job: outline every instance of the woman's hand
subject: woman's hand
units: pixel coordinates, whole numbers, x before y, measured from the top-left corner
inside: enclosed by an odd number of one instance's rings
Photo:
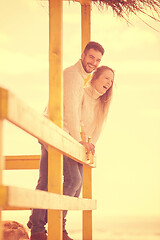
[[[95,153],[95,146],[91,143],[82,141],[78,142],[80,143],[86,148],[86,152],[89,153],[91,150],[92,155],[96,154]]]

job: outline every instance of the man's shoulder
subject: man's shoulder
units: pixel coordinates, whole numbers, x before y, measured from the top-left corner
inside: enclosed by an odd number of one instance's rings
[[[69,73],[78,72],[77,63],[75,64],[70,66],[66,68],[65,68],[63,72],[65,73]]]
[[[77,62],[76,64],[66,68],[63,72],[64,81],[75,81],[75,78],[77,82],[78,81],[80,85],[81,80],[83,82],[84,80],[79,69],[77,65]]]
[[[82,66],[80,58],[75,64],[70,66],[66,68],[65,68],[63,72],[66,73],[73,73],[73,72],[77,74],[81,74],[82,70]]]

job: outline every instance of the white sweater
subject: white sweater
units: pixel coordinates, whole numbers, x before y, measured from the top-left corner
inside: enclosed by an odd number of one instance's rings
[[[82,125],[83,127],[86,138],[91,137],[92,139],[92,143],[95,144],[99,136],[102,126],[97,126],[96,110],[95,112],[97,102],[98,104],[100,94],[94,89],[93,89],[91,85],[84,87],[84,80],[88,75],[84,70],[82,66],[81,59],[76,64],[72,66],[65,69],[63,73],[63,129],[70,134],[73,138],[77,140],[78,142],[82,140],[80,132]],[[48,117],[48,105],[44,112],[44,116]]]
[[[100,102],[99,96],[103,95],[98,92],[89,84],[87,87],[84,87],[84,92],[82,105],[81,112],[81,120],[83,127],[84,132],[86,140],[90,137],[92,138],[92,143],[95,145],[97,141],[101,131],[102,127],[103,121],[98,122],[98,119],[102,116],[97,116],[98,112],[97,104],[98,106]]]
[[[64,70],[63,77],[63,126],[64,130],[68,132],[71,136],[77,140],[78,142],[81,141],[80,129],[81,123],[81,108],[83,96],[84,91],[83,93],[84,80],[88,75],[89,74],[84,71],[82,64],[80,59],[76,64]]]
[[[82,65],[81,60],[79,60],[76,64],[72,66],[65,69],[63,73],[63,129],[79,142],[80,141],[81,141],[80,129],[81,121],[81,108],[84,90],[83,89],[84,83],[84,79],[86,79],[87,78],[89,74],[85,72]],[[44,112],[44,116],[48,117],[48,106],[47,106]]]

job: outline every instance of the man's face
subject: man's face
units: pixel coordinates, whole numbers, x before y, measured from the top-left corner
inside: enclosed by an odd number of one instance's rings
[[[86,54],[82,53],[81,58],[82,63],[84,70],[88,73],[90,73],[95,70],[98,66],[100,62],[102,57],[102,53],[93,49],[89,49]]]

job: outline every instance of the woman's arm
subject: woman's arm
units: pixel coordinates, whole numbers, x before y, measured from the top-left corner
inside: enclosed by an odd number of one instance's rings
[[[86,148],[86,152],[89,153],[91,150],[92,155],[96,154],[95,153],[95,146],[91,143],[82,141],[78,142],[80,143]]]

